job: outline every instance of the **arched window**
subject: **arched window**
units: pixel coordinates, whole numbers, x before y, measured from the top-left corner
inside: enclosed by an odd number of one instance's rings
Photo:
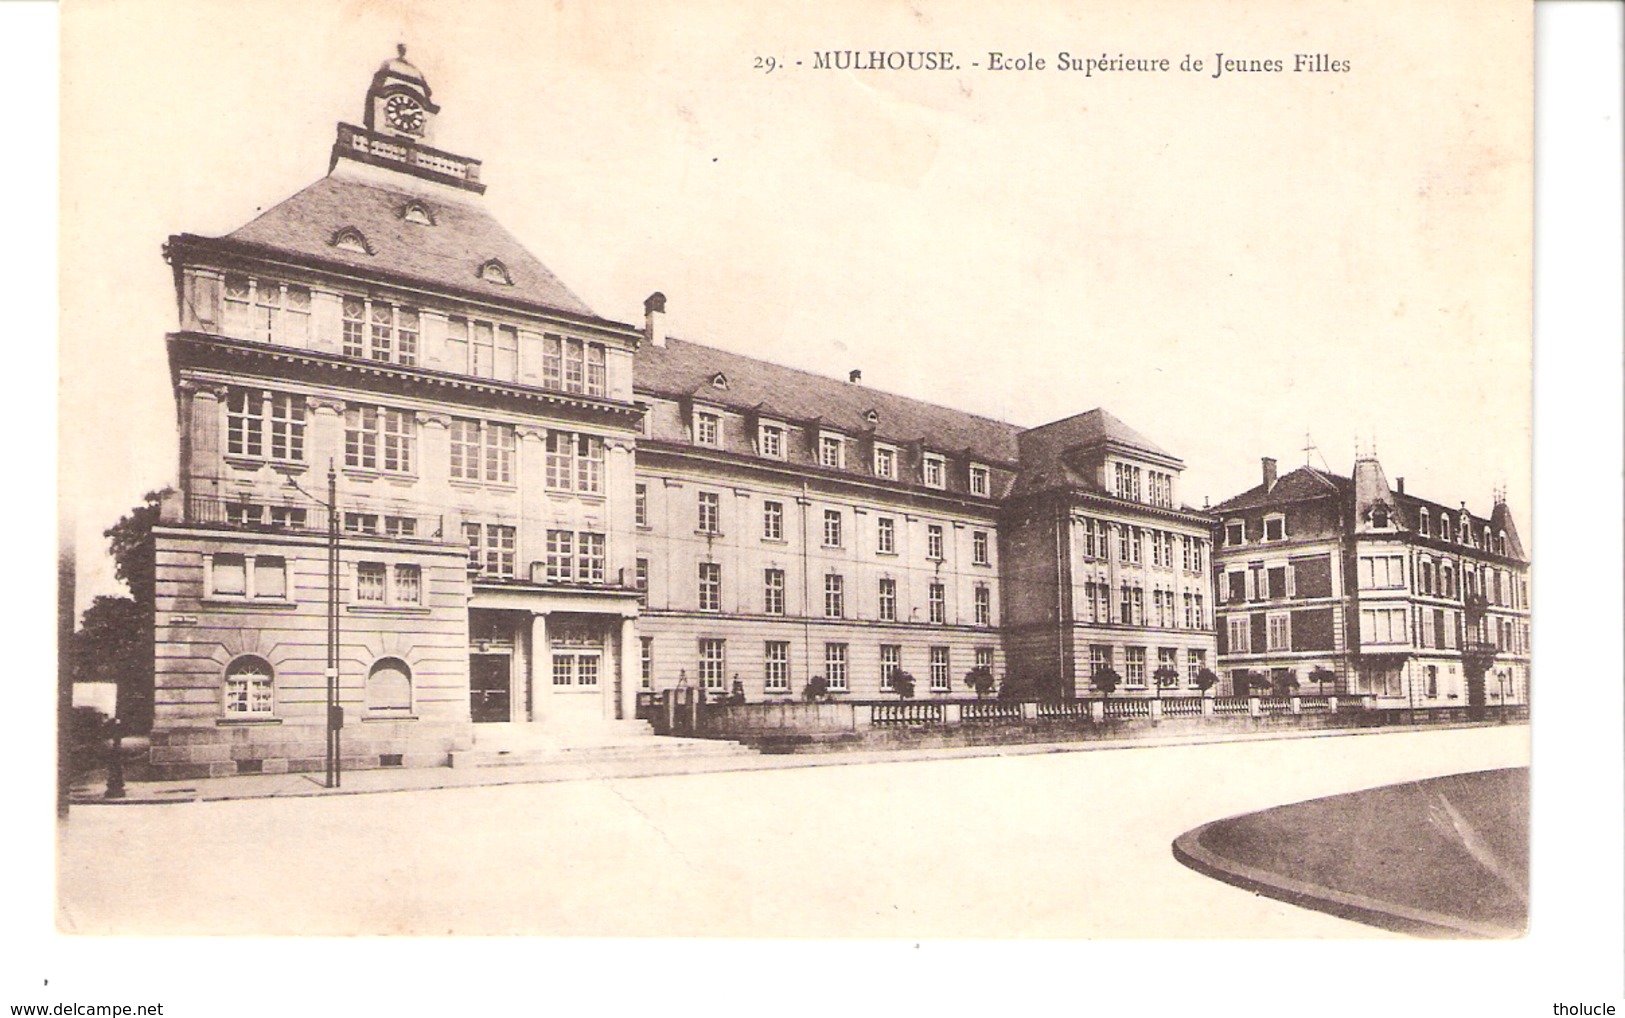
[[[409,715],[412,708],[411,675],[409,667],[400,658],[386,657],[376,662],[369,672],[366,687],[366,704],[369,714]]]
[[[371,255],[373,251],[365,236],[356,228],[347,226],[337,231],[333,236],[330,242],[335,247],[352,252]]]
[[[247,655],[234,659],[227,667],[224,679],[224,712],[229,716],[269,716],[273,709],[273,671],[268,662],[256,656]]]
[[[405,221],[422,225],[435,225],[435,221],[427,206],[423,203],[418,201],[411,201],[406,204],[402,210],[402,217]]]
[[[501,285],[513,285],[512,277],[505,265],[499,259],[491,259],[480,265],[479,274],[483,280]]]

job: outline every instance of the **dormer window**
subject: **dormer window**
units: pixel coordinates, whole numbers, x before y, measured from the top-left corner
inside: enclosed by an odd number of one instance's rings
[[[1430,536],[1430,516],[1427,508],[1420,508],[1418,518],[1418,531],[1421,536],[1426,537]]]
[[[435,225],[434,219],[427,206],[417,201],[413,201],[406,204],[402,211],[402,217],[405,221],[421,225],[431,226]]]
[[[711,379],[711,385],[718,390],[727,390],[729,386],[728,380],[725,374],[721,372],[717,372]]]
[[[845,442],[843,437],[837,434],[825,432],[820,435],[819,448],[819,462],[822,467],[833,469],[844,469],[844,462]]]
[[[1281,541],[1286,538],[1285,529],[1285,518],[1283,514],[1273,514],[1264,518],[1264,541]]]
[[[1389,525],[1389,510],[1386,504],[1378,503],[1370,509],[1370,516],[1371,526],[1375,529],[1387,529]]]
[[[696,444],[716,448],[721,448],[721,419],[719,414],[711,411],[697,410],[695,414],[694,427],[694,440]]]
[[[990,481],[990,472],[988,467],[978,464],[972,464],[969,468],[969,488],[972,495],[983,497],[989,496],[991,488]]]
[[[864,418],[867,424],[874,426],[878,424],[880,417],[877,409],[870,409],[865,413]]]
[[[363,234],[357,229],[353,227],[344,227],[335,233],[330,242],[333,246],[343,250],[361,254],[372,255],[373,250]]]
[[[945,487],[946,469],[945,458],[939,454],[925,453],[922,462],[922,475],[924,484],[929,487],[941,489]]]
[[[774,459],[783,459],[785,455],[785,430],[783,426],[775,423],[764,422],[759,425],[758,444],[760,455]]]
[[[490,259],[479,268],[479,275],[483,280],[500,285],[509,286],[513,285],[511,276],[505,265],[497,259]]]
[[[874,448],[874,472],[877,477],[889,480],[895,480],[897,476],[897,452],[895,448],[877,443]]]
[[[1245,543],[1245,534],[1246,530],[1245,521],[1236,520],[1227,522],[1225,526],[1225,540],[1226,546],[1239,546]]]

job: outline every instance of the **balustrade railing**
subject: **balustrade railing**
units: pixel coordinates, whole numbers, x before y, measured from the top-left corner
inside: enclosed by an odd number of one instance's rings
[[[1305,696],[1299,698],[1301,712],[1326,711],[1331,709],[1331,701],[1329,697],[1321,696]]]
[[[1274,696],[1260,698],[1260,705],[1263,712],[1268,713],[1286,713],[1291,711],[1291,701],[1289,697]]]
[[[871,724],[878,726],[938,725],[945,722],[944,704],[939,703],[897,703],[893,704],[871,704]]]
[[[1089,701],[1081,700],[1041,701],[1037,704],[1036,715],[1039,720],[1087,720],[1091,717]]]
[[[1189,717],[1200,716],[1202,712],[1202,699],[1198,697],[1176,697],[1162,699],[1162,714],[1166,717]]]
[[[1020,722],[1023,717],[1021,704],[1013,702],[979,701],[961,704],[961,721],[967,723],[985,723]]]
[[[1243,715],[1251,713],[1251,709],[1249,699],[1245,697],[1215,697],[1214,702],[1214,714],[1219,715]]]
[[[1108,698],[1104,700],[1104,717],[1109,718],[1149,718],[1151,714],[1150,700],[1131,698],[1112,699]]]

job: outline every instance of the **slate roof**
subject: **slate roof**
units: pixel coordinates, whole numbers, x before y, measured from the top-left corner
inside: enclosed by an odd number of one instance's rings
[[[1109,412],[1098,408],[1026,431],[1020,437],[1021,472],[1011,493],[1018,496],[1062,488],[1100,490],[1094,478],[1069,461],[1067,456],[1075,450],[1087,449],[1108,443],[1114,443],[1179,462],[1177,458]]]
[[[404,183],[399,190],[330,174],[226,236],[233,241],[369,273],[389,273],[436,288],[449,288],[588,317],[598,316],[477,202],[417,193]],[[331,241],[346,226],[360,231],[371,250],[371,254],[342,249]],[[513,285],[496,284],[481,277],[480,268],[493,257],[506,267]],[[406,221],[401,214],[410,200],[424,204],[435,224],[422,225]]]
[[[1011,424],[676,338],[668,338],[664,347],[643,343],[634,359],[634,386],[639,391],[675,398],[694,396],[705,402],[741,411],[755,411],[789,422],[817,421],[851,436],[874,432],[876,437],[901,444],[922,440],[927,448],[954,454],[968,449],[972,457],[992,464],[1014,464],[1018,454],[1016,435],[1023,429]],[[711,382],[720,371],[727,379],[727,389],[716,388]],[[879,415],[874,425],[865,418],[871,409]]]
[[[1211,508],[1214,513],[1239,511],[1266,506],[1281,502],[1305,500],[1330,496],[1344,496],[1352,492],[1353,482],[1349,478],[1303,466],[1279,476],[1273,488],[1267,489],[1262,483]]]

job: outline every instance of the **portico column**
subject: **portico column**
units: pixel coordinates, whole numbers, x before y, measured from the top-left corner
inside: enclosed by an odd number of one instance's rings
[[[637,695],[641,679],[641,646],[637,636],[635,618],[624,617],[620,627],[620,647],[621,691],[620,718],[627,721],[635,720]],[[606,705],[611,707],[610,717],[614,718],[613,707],[606,697]]]
[[[547,634],[546,615],[541,613],[532,614],[529,662],[529,677],[532,709],[530,720],[533,724],[546,721],[551,701],[551,681],[552,665],[551,650]]]

